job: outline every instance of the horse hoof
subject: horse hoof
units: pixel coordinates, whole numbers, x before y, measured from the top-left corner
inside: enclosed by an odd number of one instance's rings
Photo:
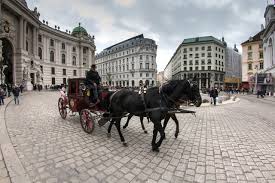
[[[128,126],[123,126],[123,130],[124,129]]]
[[[178,135],[179,134],[175,134],[175,138],[177,139]]]
[[[109,133],[107,133],[107,138],[111,138],[111,134]]]
[[[127,142],[123,142],[123,146],[128,147],[128,146]]]
[[[153,149],[153,152],[159,152],[159,148],[157,147],[153,147],[152,151]]]
[[[145,129],[144,133],[147,134],[148,133]]]

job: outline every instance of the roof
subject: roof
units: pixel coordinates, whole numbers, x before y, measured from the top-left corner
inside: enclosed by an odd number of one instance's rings
[[[28,3],[24,0],[16,0],[18,1],[23,5],[26,7],[28,7],[27,4]]]
[[[81,26],[80,27],[80,23],[79,26],[75,27],[72,32],[72,35],[79,34],[79,33],[83,33],[84,35],[88,35],[87,31],[86,30],[86,29]]]
[[[203,37],[199,37],[193,38],[183,39],[185,40],[181,43],[183,44],[198,43],[208,42],[212,41],[216,42],[220,44],[223,44],[223,42],[212,36],[205,36]]]
[[[263,30],[259,32],[255,35],[253,36],[251,40],[249,39],[241,44],[241,45],[245,44],[250,43],[261,41],[262,41],[261,35],[262,36],[265,30],[264,28]]]
[[[140,34],[140,35],[133,37],[118,43],[109,47],[104,49],[105,50],[109,50],[118,45],[129,41],[132,40],[143,38],[144,38],[143,34]]]

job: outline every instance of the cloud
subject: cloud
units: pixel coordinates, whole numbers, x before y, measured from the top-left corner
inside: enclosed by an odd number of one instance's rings
[[[83,27],[85,27],[90,34],[95,35],[95,40],[98,52],[116,43],[137,35],[143,33],[145,37],[153,39],[157,42],[158,46],[157,59],[158,69],[162,71],[181,42],[186,38],[211,35],[219,39],[223,36],[228,43],[228,46],[233,47],[235,42],[238,45],[253,35],[260,31],[260,24],[264,23],[263,15],[265,10],[266,2],[257,0],[242,1],[224,0],[133,0],[111,0],[107,1],[99,0],[36,0],[27,0],[30,8],[37,6],[42,18],[48,20],[51,25],[58,24],[61,28],[71,29],[76,26],[81,22]]]
[[[124,7],[131,7],[137,2],[134,0],[114,0],[115,2],[116,3],[121,6]]]

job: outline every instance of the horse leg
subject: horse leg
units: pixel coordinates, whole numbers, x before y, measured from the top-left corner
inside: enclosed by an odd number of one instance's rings
[[[145,118],[142,116],[140,116],[140,120],[142,128],[145,134],[146,133],[147,134],[148,133],[144,126],[143,119]]]
[[[111,130],[113,125],[115,121],[114,119],[111,119],[108,129],[107,137],[110,138],[111,136]]]
[[[155,142],[156,140],[158,129],[157,131],[156,125],[154,125],[153,136],[151,146],[152,144],[152,150],[156,152],[159,152],[159,148],[157,146]]]
[[[165,133],[163,128],[161,124],[161,121],[158,121],[160,122],[156,124],[156,127],[158,131],[160,134],[160,138],[158,142],[156,144],[157,147],[160,147],[162,143],[162,142],[165,138]]]
[[[170,118],[170,115],[168,113],[165,117],[163,127],[164,132],[165,130],[165,129],[167,125]]]
[[[174,121],[176,125],[175,139],[176,137],[177,139],[179,132],[179,124],[178,119],[177,119],[175,114],[171,114],[171,117]]]
[[[121,120],[121,118],[117,120],[115,124],[116,127],[118,131],[121,141],[125,147],[126,145],[127,147],[127,143],[126,143],[124,138],[121,132],[120,126]]]
[[[123,129],[127,128],[128,125],[130,120],[134,115],[133,114],[129,114],[127,120],[127,121],[123,127]]]

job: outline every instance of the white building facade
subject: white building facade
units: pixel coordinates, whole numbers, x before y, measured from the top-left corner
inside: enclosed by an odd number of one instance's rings
[[[266,91],[270,94],[275,94],[275,7],[274,2],[272,5],[268,5],[266,8],[265,15],[264,13],[265,21],[265,30],[263,34],[263,38],[264,58],[264,73],[262,74],[263,78],[262,89]]]
[[[154,40],[146,38],[142,34],[116,44],[105,49],[103,51],[96,55],[96,61],[97,69],[104,85],[107,85],[117,87],[138,87],[140,82],[141,82],[150,86],[155,86],[157,78],[157,66],[156,62],[157,50],[157,46]]]
[[[12,84],[25,84],[28,89],[31,89],[33,84],[50,85],[59,85],[67,82],[67,78],[85,77],[85,73],[89,68],[91,64],[95,63],[95,50],[94,37],[89,35],[85,29],[79,25],[71,32],[67,30],[62,32],[58,26],[54,28],[48,26],[48,22],[44,20],[40,22],[39,17],[40,15],[36,7],[33,11],[29,9],[25,0],[2,0],[0,3],[0,52],[1,77],[1,83]]]
[[[185,39],[179,46],[168,64],[166,68],[167,70],[171,66],[172,79],[192,79],[196,75],[198,80],[200,89],[204,89],[214,87],[222,88],[224,79],[225,69],[225,53],[226,43],[215,38],[211,36],[207,36],[205,37],[201,37]]]

